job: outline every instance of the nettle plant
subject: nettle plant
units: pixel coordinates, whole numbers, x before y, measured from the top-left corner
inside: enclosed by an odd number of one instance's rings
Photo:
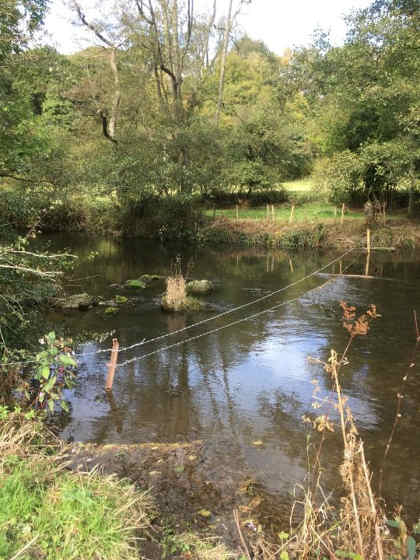
[[[65,411],[69,410],[68,404],[63,395],[63,390],[72,388],[75,380],[77,364],[71,347],[72,341],[71,339],[66,340],[62,338],[57,338],[54,332],[51,332],[40,339],[40,344],[44,346],[44,349],[37,353],[35,357],[36,365],[34,375],[30,383],[25,383],[24,391],[24,395],[28,403],[35,409],[48,410],[52,412],[58,407]]]

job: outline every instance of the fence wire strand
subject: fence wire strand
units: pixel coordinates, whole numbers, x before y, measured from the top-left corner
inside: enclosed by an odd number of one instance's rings
[[[236,312],[258,303],[266,300],[303,282],[322,272],[355,250],[353,247],[341,255],[327,264],[305,276],[277,290],[241,305],[204,319],[177,330],[149,339],[144,339],[131,345],[119,349],[119,353],[125,352],[144,345],[160,341],[170,336],[183,333],[184,332],[212,321]],[[111,348],[102,349],[92,352],[77,354],[81,357],[103,353],[107,353],[111,352]]]

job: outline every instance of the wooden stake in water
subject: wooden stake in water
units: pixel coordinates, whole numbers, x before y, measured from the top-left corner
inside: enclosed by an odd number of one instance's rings
[[[289,223],[292,223],[293,222],[294,214],[295,206],[293,205],[292,204],[291,211],[289,219]]]
[[[365,270],[365,275],[368,276],[369,274],[370,261],[371,245],[371,235],[370,228],[367,228],[367,254]]]
[[[110,362],[106,365],[108,365],[108,370],[106,382],[105,387],[106,391],[111,391],[112,389],[117,362],[118,358],[119,344],[118,339],[114,338],[112,342],[113,342],[111,353],[111,357]]]
[[[344,222],[344,220],[345,204],[343,202],[341,210],[341,217],[340,222],[342,226]]]

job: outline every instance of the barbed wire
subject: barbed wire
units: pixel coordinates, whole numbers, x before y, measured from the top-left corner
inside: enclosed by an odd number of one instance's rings
[[[128,346],[119,349],[119,354],[147,344],[159,341],[174,335],[182,333],[212,321],[236,312],[266,300],[301,283],[322,272],[355,250],[355,248],[351,248],[338,257],[321,267],[307,275],[277,290],[234,308],[222,312],[177,330],[149,339],[144,339]],[[291,303],[300,298],[294,298],[268,309],[230,323],[221,327],[216,328],[201,334],[154,351],[137,358],[141,359],[159,352],[188,342],[217,331],[251,319],[261,314],[269,312],[287,303]],[[76,358],[83,358],[94,355],[111,352],[112,348],[107,348],[98,350],[91,352],[80,352],[72,355]],[[39,363],[35,360],[9,362],[3,366],[20,366]],[[136,360],[133,358],[116,366],[121,367]],[[328,281],[321,285],[325,285]],[[0,367],[4,364],[0,363]]]
[[[194,336],[161,348],[155,350],[140,356],[134,357],[116,365],[117,368],[123,367],[131,363],[137,362],[159,353],[182,345],[187,343],[215,333],[246,321],[254,319],[266,313],[272,312],[283,306],[296,302],[301,299],[302,295],[295,298],[279,303],[272,307],[255,313],[246,317],[237,320]],[[336,281],[338,278],[330,278],[319,286],[307,291],[305,295],[323,287],[328,283]],[[351,263],[344,271],[348,269],[353,263]]]
[[[162,340],[170,336],[173,336],[215,320],[233,313],[270,298],[307,280],[325,270],[355,250],[355,248],[351,248],[340,256],[325,265],[305,276],[277,290],[241,305],[204,319],[177,330],[149,339],[144,339],[140,341],[119,349],[119,353],[125,352],[141,346]],[[92,355],[103,353],[111,352],[112,348],[108,348],[106,349],[100,349],[96,351],[85,353],[76,354],[82,358]]]

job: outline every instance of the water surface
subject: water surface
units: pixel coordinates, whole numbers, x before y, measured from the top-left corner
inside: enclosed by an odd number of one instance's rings
[[[121,242],[70,237],[52,239],[55,248],[67,247],[80,256],[78,267],[67,280],[67,291],[75,293],[85,291],[109,299],[119,293],[130,298],[116,316],[105,316],[103,306],[84,312],[52,313],[47,319],[57,329],[73,334],[84,332],[88,341],[78,348],[80,367],[77,387],[70,394],[72,417],[62,434],[65,439],[102,443],[126,443],[204,439],[222,461],[234,458],[271,492],[290,493],[296,483],[302,481],[306,471],[306,437],[308,430],[301,417],[313,412],[314,379],[320,389],[318,397],[332,396],[329,375],[318,365],[307,360],[308,356],[327,360],[330,349],[343,350],[347,340],[346,331],[341,327],[339,301],[344,300],[363,311],[373,302],[383,317],[374,322],[368,336],[356,339],[349,355],[350,364],[341,371],[343,388],[365,441],[368,458],[375,470],[379,467],[395,415],[396,399],[414,344],[413,308],[420,310],[420,254],[372,253],[368,273],[376,278],[315,276],[258,303],[177,334],[119,353],[119,363],[130,362],[117,369],[112,395],[105,395],[104,384],[109,354],[96,351],[110,348],[113,335],[117,337],[122,348],[149,339],[178,331],[194,323],[252,301],[299,280],[334,259],[338,254],[312,253],[290,255],[279,251],[228,251],[204,250],[194,254],[139,241]],[[413,517],[419,513],[420,472],[417,459],[420,455],[419,366],[410,369],[404,391],[403,414],[385,470],[385,492],[389,503],[403,503]],[[170,274],[178,255],[185,272],[193,278],[209,278],[218,288],[206,300],[210,305],[205,312],[190,314],[164,314],[158,305],[163,285],[137,291],[114,286],[145,273]],[[342,452],[338,437],[332,434],[325,445],[324,465],[330,486],[338,484],[334,474]],[[366,256],[355,251],[328,269],[327,273],[365,274]],[[145,358],[141,356],[199,335],[204,335]],[[252,319],[239,321],[255,313],[261,313]]]

